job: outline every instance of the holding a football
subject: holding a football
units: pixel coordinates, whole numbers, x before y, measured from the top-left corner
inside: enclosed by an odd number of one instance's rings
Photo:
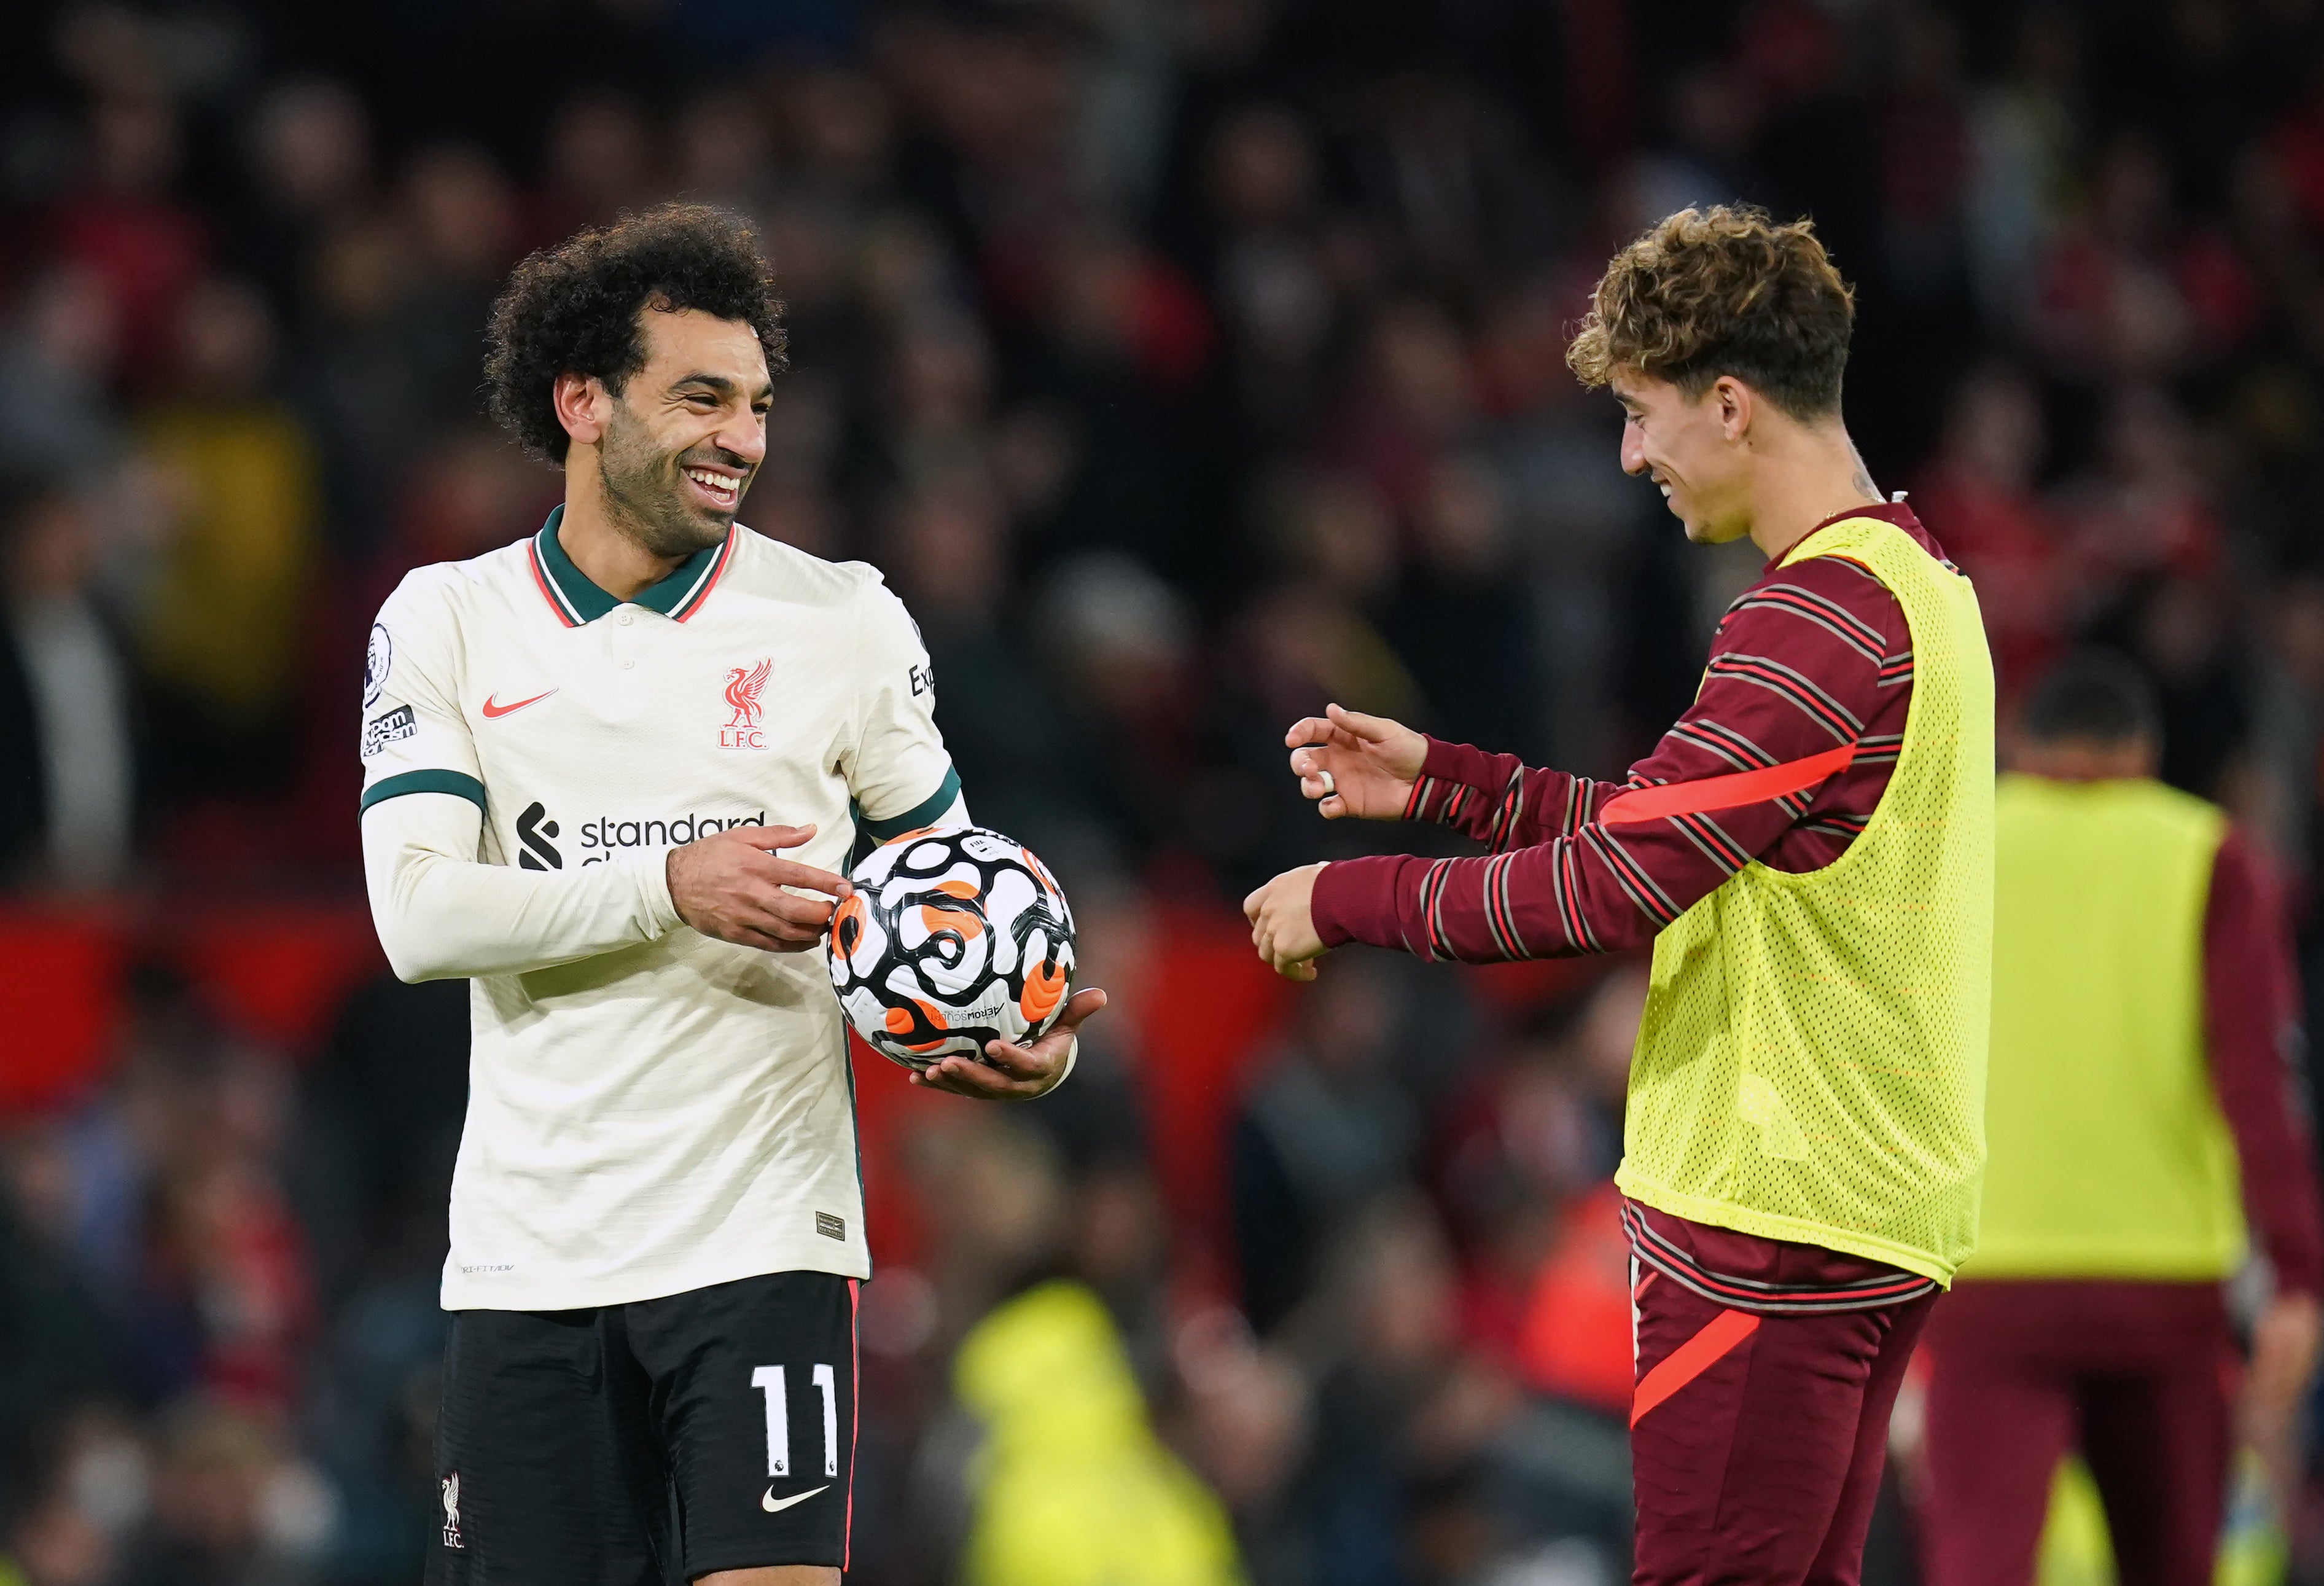
[[[1072,913],[1055,878],[1038,856],[1001,834],[977,827],[936,827],[906,834],[872,851],[853,870],[852,889],[833,912],[826,954],[832,982],[852,1027],[875,1050],[913,1071],[913,1082],[978,1096],[1040,1094],[1069,1072],[1074,1029],[1105,1000],[1095,989],[1067,996],[1075,961]]]

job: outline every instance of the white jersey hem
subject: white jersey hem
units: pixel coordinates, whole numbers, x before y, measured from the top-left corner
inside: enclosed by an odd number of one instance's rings
[[[750,1277],[787,1271],[814,1271],[862,1279],[871,1277],[871,1262],[865,1250],[833,1246],[826,1253],[801,1244],[748,1259],[703,1263],[656,1272],[630,1271],[586,1281],[565,1277],[535,1282],[516,1276],[458,1273],[447,1263],[438,1299],[442,1310],[539,1311],[576,1310],[657,1299]]]

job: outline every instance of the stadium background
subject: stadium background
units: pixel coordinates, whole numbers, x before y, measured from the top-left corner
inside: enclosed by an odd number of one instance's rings
[[[2065,5],[1474,0],[1031,0],[992,5],[486,0],[468,5],[21,6],[0,64],[0,1550],[33,1586],[408,1581],[441,1518],[429,1468],[444,1188],[463,1095],[465,991],[386,978],[362,907],[353,817],[360,653],[371,612],[404,570],[528,533],[558,491],[476,416],[482,313],[514,257],[621,209],[680,193],[752,215],[778,263],[795,340],[746,522],[824,555],[875,560],[917,613],[941,679],[939,715],[976,814],[1048,856],[1078,901],[1091,978],[1116,996],[1065,1092],[1015,1111],[914,1094],[876,1060],[859,1061],[874,1248],[853,1580],[947,1580],[1012,1490],[989,1451],[1017,1425],[1076,1497],[1037,1556],[1074,1561],[1141,1500],[1189,1535],[1225,1517],[1259,1586],[1572,1586],[1620,1577],[1628,1335],[1608,1200],[1637,965],[1429,971],[1343,952],[1296,998],[1253,964],[1231,901],[1276,869],[1394,835],[1315,824],[1281,770],[1281,726],[1329,697],[1598,775],[1618,774],[1688,697],[1709,624],[1755,558],[1687,550],[1652,490],[1618,474],[1616,411],[1565,375],[1561,335],[1612,245],[1683,202],[1739,198],[1814,217],[1863,302],[1847,410],[1868,459],[1978,579],[2008,694],[2075,639],[2107,640],[2144,661],[2167,703],[2169,779],[2225,801],[2273,856],[2323,990],[2316,846],[2324,715],[2324,10],[2310,0]],[[998,1314],[1070,1381],[1138,1387],[1063,1426],[954,1360]],[[1868,1579],[1910,1581],[1911,1415]],[[1064,1328],[1010,1300],[1062,1277],[1102,1296],[1111,1328]],[[2324,1580],[2324,1485],[2310,1484],[2292,1524],[2295,1576]],[[1197,1581],[1157,1546],[1119,1581]],[[1219,1506],[1168,1485],[1167,1445]],[[68,796],[28,805],[32,765]]]

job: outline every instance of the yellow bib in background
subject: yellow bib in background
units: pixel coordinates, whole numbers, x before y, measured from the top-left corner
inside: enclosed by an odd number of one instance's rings
[[[1994,1008],[1987,1116],[1990,1149],[1979,1245],[1963,1277],[2198,1280],[2227,1277],[2241,1261],[2246,1241],[2236,1156],[2211,1082],[2203,1032],[2203,924],[2224,816],[2214,806],[2148,779],[2072,783],[2010,775],[1999,788]]]

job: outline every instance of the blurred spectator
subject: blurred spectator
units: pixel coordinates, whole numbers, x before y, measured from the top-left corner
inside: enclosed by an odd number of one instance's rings
[[[2201,577],[2217,567],[2226,534],[2194,464],[2195,438],[2181,404],[2163,387],[2142,383],[2115,386],[2104,415],[2096,466],[2062,487],[2061,504],[2070,522],[2078,578],[2087,601],[2101,605],[2141,576],[2164,572],[2181,577]]]
[[[935,482],[909,494],[898,509],[886,564],[918,619],[938,683],[938,722],[979,819],[1051,855],[1088,843],[1092,834],[1084,814],[1087,739],[1077,739],[1056,686],[1028,647],[1029,635],[1008,615],[1006,523],[994,493],[976,480],[962,480],[948,486]]]
[[[1239,406],[1262,441],[1278,445],[1296,438],[1315,417],[1320,359],[1339,307],[1320,232],[1317,158],[1311,135],[1297,116],[1277,107],[1253,107],[1226,119],[1214,134],[1206,180],[1220,234],[1213,241],[1213,288],[1236,338]]]
[[[309,338],[295,374],[301,406],[313,425],[323,472],[329,533],[341,555],[358,561],[378,547],[420,437],[429,425],[452,416],[428,412],[423,371],[401,322],[414,246],[407,231],[388,217],[374,214],[340,225],[321,238],[303,263],[310,301]]]
[[[2032,325],[2036,300],[2037,265],[2075,179],[2074,163],[2080,105],[2080,23],[2066,6],[2031,8],[2016,19],[2007,62],[1999,78],[1972,91],[1969,115],[1969,167],[1964,196],[1969,259],[1978,306],[1990,323],[2006,335],[2020,333]]]
[[[547,187],[531,227],[540,242],[557,241],[586,225],[609,223],[623,210],[641,207],[654,200],[658,189],[653,136],[638,106],[615,93],[590,92],[575,98],[557,115],[549,134]],[[741,132],[747,148],[747,116],[728,135]]]
[[[85,1402],[47,1426],[38,1471],[24,1488],[29,1499],[7,1521],[0,1543],[0,1579],[12,1586],[117,1586],[125,1544],[147,1518],[151,1497],[151,1468],[146,1448],[136,1429],[115,1409]]]
[[[1301,1004],[1297,1043],[1271,1065],[1245,1101],[1233,1123],[1229,1156],[1233,1215],[1245,1311],[1263,1337],[1283,1323],[1314,1287],[1324,1250],[1372,1199],[1403,1184],[1418,1146],[1410,1095],[1399,1086],[1388,1065],[1396,1048],[1396,1003],[1383,964],[1351,961],[1333,965]]]
[[[124,370],[140,387],[171,366],[181,304],[204,268],[208,249],[203,224],[174,193],[185,152],[180,111],[152,83],[103,94],[88,109],[81,156],[86,167],[80,185],[54,217],[54,242],[59,259],[87,268],[100,284],[122,329]]]
[[[1877,132],[1886,262],[1892,287],[1904,299],[1926,302],[1960,290],[1966,262],[1960,254],[1961,215],[1969,164],[1969,121],[1961,74],[1962,42],[1955,21],[1932,6],[1911,5],[1897,7],[1890,16],[1892,56],[1889,80],[1882,96]]]
[[[1364,355],[1368,365],[1333,427],[1340,460],[1367,478],[1397,507],[1408,512],[1416,505],[1434,465],[1468,438],[1476,414],[1478,393],[1461,328],[1443,304],[1417,298],[1396,300],[1380,308],[1368,328]]]
[[[1618,1163],[1630,1052],[1644,1000],[1644,969],[1625,963],[1568,1000],[1537,1010],[1496,1057],[1472,1065],[1460,1090],[1439,1110],[1431,1179],[1463,1260],[1462,1328],[1471,1344],[1541,1389],[1601,1406],[1612,1389],[1608,1370],[1613,1352],[1621,1358],[1619,1394],[1628,1393],[1628,1304],[1626,1275],[1612,1275],[1621,1320],[1617,1339],[1606,1336],[1608,1251],[1626,1268],[1627,1251],[1604,1193]]]
[[[1450,1249],[1425,1202],[1407,1194],[1377,1197],[1334,1229],[1314,1312],[1304,1319],[1303,1342],[1318,1375],[1315,1436],[1296,1498],[1314,1551],[1315,1579],[1358,1585],[1463,1581],[1480,1573],[1501,1545],[1475,1490],[1480,1462],[1518,1412],[1511,1384],[1496,1368],[1457,1349],[1457,1291]]]
[[[1510,752],[1544,754],[1543,663],[1534,603],[1518,579],[1508,535],[1504,491],[1497,475],[1478,457],[1454,457],[1439,464],[1429,475],[1415,508],[1413,566],[1383,620],[1386,632],[1409,666],[1427,707],[1431,730],[1453,742],[1511,744]]]
[[[1936,465],[1916,493],[1931,521],[1944,525],[1944,546],[1977,585],[2005,713],[2021,690],[2049,664],[2068,637],[2078,614],[2070,604],[2081,593],[2071,575],[2063,531],[2035,493],[2046,444],[2038,392],[2018,371],[1996,365],[1970,375],[1957,391]]]
[[[410,256],[379,262],[401,275],[391,318],[397,348],[422,411],[438,420],[456,422],[475,416],[485,312],[523,238],[517,203],[501,167],[485,152],[458,143],[441,143],[422,150],[403,168],[399,219],[410,235]]]
[[[129,710],[130,681],[108,622],[91,595],[100,550],[86,503],[58,483],[31,485],[0,505],[0,875],[69,888],[99,887],[126,879],[131,853],[136,761]]]
[[[1178,836],[1178,818],[1194,767],[1194,636],[1183,600],[1167,585],[1126,555],[1099,552],[1068,562],[1056,572],[1036,599],[1031,630],[1047,638],[1048,664],[1077,752],[1071,757],[1083,808],[1125,853],[1148,852]]]
[[[695,200],[749,212],[760,208],[774,163],[773,131],[760,103],[744,89],[720,88],[693,101],[680,112],[672,128],[676,189]]]
[[[266,790],[280,786],[298,682],[296,665],[318,525],[317,460],[304,423],[271,389],[278,331],[263,298],[244,283],[210,280],[189,291],[178,327],[177,387],[171,398],[143,421],[145,445],[176,487],[180,520],[143,619],[143,659],[152,690],[155,744],[182,791]]]
[[[0,466],[14,471],[82,471],[98,467],[117,451],[118,438],[109,398],[120,351],[120,313],[93,269],[66,265],[50,272],[33,282],[18,301],[7,337],[0,346]]]
[[[2246,267],[2209,228],[2187,228],[2174,211],[2172,172],[2153,143],[2136,133],[2124,133],[2100,156],[2089,193],[2089,214],[2059,234],[2041,268],[2037,337],[2061,370],[2080,377],[2163,378],[2185,372],[2197,360],[2219,355],[2250,330],[2256,310],[2254,285]]]
[[[263,282],[278,314],[295,314],[307,307],[314,283],[301,276],[302,266],[329,231],[357,219],[370,198],[371,134],[365,106],[345,85],[318,78],[289,81],[267,96],[253,116],[247,141],[253,192],[233,238],[233,261],[237,271]]]
[[[321,1580],[336,1520],[336,1497],[311,1468],[290,1452],[279,1430],[263,1421],[196,1397],[173,1405],[161,1421],[152,1478],[152,1515],[150,1526],[131,1547],[119,1586],[234,1586],[260,1581],[293,1586]]]
[[[1253,1580],[1267,1585],[1305,1577],[1312,1561],[1292,1511],[1293,1485],[1313,1433],[1308,1387],[1298,1359],[1280,1346],[1259,1344],[1238,1311],[1213,1305],[1185,1319],[1174,1342],[1174,1363],[1183,1388],[1173,1438],[1236,1518],[1238,1536]]]
[[[67,1462],[59,1455],[74,1414],[88,1405],[124,1396],[127,1386],[119,1328],[70,1256],[70,1173],[54,1136],[28,1129],[0,1143],[0,1164],[7,1176],[0,1185],[0,1489],[9,1495],[0,1526],[45,1527],[40,1517],[56,1498],[56,1477]],[[0,1532],[0,1559],[23,1545]]]
[[[2314,874],[2324,813],[2324,574],[2304,573],[2286,583],[2272,603],[2272,632],[2260,693],[2255,746],[2255,772],[2251,827],[2284,876]]]
[[[297,1406],[314,1325],[314,1296],[303,1236],[280,1180],[291,1094],[278,1057],[226,1032],[180,976],[156,964],[135,969],[116,1074],[105,1094],[61,1126],[56,1139],[55,1235],[124,1334],[127,1384],[149,1401],[198,1388],[265,1415],[287,1416]]]

